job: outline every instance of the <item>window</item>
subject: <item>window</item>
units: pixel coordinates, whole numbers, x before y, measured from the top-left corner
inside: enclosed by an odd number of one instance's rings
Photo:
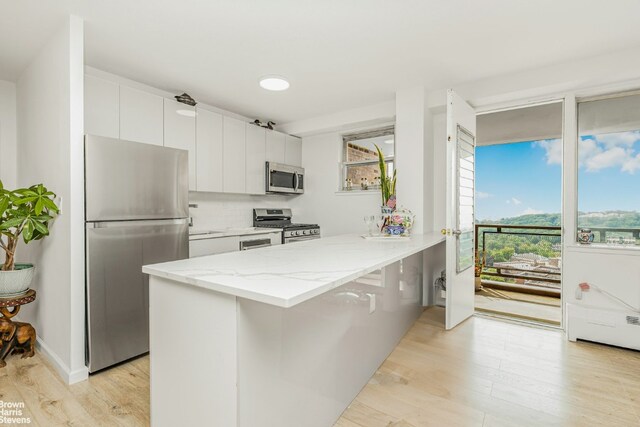
[[[579,132],[578,151],[579,168],[578,173],[578,229],[590,229],[594,234],[594,242],[616,245],[634,246],[639,244],[640,222],[640,94],[635,93],[584,100],[578,103],[578,128]]]
[[[343,135],[343,159],[341,175],[341,190],[345,191],[356,190],[377,190],[379,186],[380,173],[379,162],[376,146],[379,147],[384,156],[388,174],[392,176],[394,168],[394,125],[383,128],[362,132]]]

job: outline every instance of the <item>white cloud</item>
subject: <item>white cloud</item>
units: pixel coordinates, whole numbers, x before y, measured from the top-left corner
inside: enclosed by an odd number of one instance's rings
[[[522,201],[514,197],[506,201],[507,204],[513,204],[517,206],[522,204]]]
[[[474,194],[476,195],[476,199],[486,199],[493,196],[492,194],[486,192],[478,191]]]
[[[544,149],[546,153],[545,154],[546,160],[549,165],[555,164],[562,165],[562,144],[560,139],[555,139],[551,140],[547,140],[537,141],[534,144]]]
[[[622,171],[627,172],[631,174],[633,174],[638,170],[640,170],[640,154],[638,154],[634,157],[632,157],[624,161],[623,165],[622,166]]]
[[[597,135],[581,139],[579,147],[579,165],[584,168],[589,172],[594,172],[608,168],[619,168],[622,172],[633,173],[640,168],[640,154],[634,153],[634,146],[636,142],[640,142],[640,131],[631,131],[627,132],[622,132]]]
[[[585,160],[584,164],[586,168],[590,172],[617,166],[621,167],[628,158],[630,153],[626,150],[620,147],[615,147],[600,151]]]
[[[631,131],[627,132],[622,132],[612,133],[597,135],[596,138],[599,143],[609,148],[614,147],[632,147],[636,142],[640,140],[640,131]]]
[[[530,207],[529,207],[523,211],[520,215],[527,215],[540,214],[544,213],[543,211],[534,209]]]

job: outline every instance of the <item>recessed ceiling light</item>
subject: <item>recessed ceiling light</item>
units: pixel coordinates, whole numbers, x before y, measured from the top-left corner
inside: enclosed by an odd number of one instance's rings
[[[261,87],[267,90],[274,91],[282,91],[288,89],[290,86],[289,82],[283,77],[274,75],[265,76],[260,79],[259,83]]]
[[[393,144],[394,142],[394,140],[393,139],[390,139],[383,141],[387,144]]]
[[[196,117],[196,112],[192,110],[182,109],[178,109],[180,110],[176,110],[176,113],[183,116],[190,117]]]

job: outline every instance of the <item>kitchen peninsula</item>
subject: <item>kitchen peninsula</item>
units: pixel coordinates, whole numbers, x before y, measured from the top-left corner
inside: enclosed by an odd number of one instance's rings
[[[188,425],[243,426],[331,426],[369,379],[422,311],[423,251],[443,241],[441,234],[428,233],[405,239],[384,241],[366,240],[356,235],[344,235],[242,252],[230,253],[146,266],[142,270],[150,275],[151,420],[154,426]]]

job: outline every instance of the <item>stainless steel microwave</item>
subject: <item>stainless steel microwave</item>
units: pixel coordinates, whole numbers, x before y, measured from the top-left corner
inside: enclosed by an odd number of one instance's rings
[[[300,194],[304,193],[304,168],[288,165],[271,162],[266,162],[266,193],[279,193]]]

